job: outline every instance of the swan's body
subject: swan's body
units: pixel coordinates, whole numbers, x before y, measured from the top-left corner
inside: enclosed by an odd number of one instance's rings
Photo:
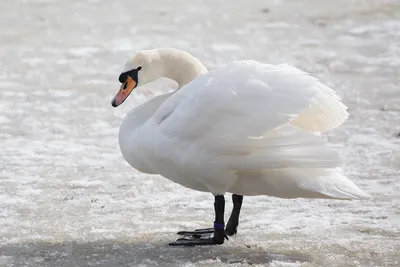
[[[142,172],[162,175],[170,180],[192,189],[212,193],[217,196],[229,192],[239,195],[267,195],[285,198],[305,197],[310,198],[331,198],[356,199],[368,196],[350,180],[340,173],[340,160],[337,152],[327,146],[320,133],[333,129],[342,124],[348,117],[346,107],[332,89],[325,86],[316,79],[289,65],[272,65],[251,61],[236,61],[208,72],[198,60],[183,51],[169,49],[144,51],[126,64],[126,72],[143,64],[143,70],[139,71],[138,82],[142,79],[148,82],[162,76],[175,79],[181,88],[175,92],[156,97],[131,111],[120,126],[119,143],[123,156],[131,166]],[[151,71],[152,64],[157,74],[150,78],[140,77],[141,72],[147,68],[145,64],[149,64],[147,71]],[[143,72],[146,77],[152,75]]]
[[[345,107],[333,91],[310,76],[293,67],[286,65],[273,66],[252,61],[237,61],[209,72],[195,73],[196,77],[174,93],[161,95],[134,109],[124,120],[120,128],[119,141],[122,154],[129,164],[141,172],[161,175],[175,182],[192,189],[220,194],[228,192],[244,195],[269,195],[286,198],[303,197],[357,198],[365,195],[350,180],[341,175],[338,168],[340,164],[338,153],[325,145],[326,141],[317,134],[336,127],[346,120],[348,114]]]

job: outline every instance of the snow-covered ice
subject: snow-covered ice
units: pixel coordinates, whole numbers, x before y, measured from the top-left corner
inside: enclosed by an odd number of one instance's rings
[[[400,266],[400,137],[400,46],[400,4],[398,0],[346,0],[330,1],[308,0],[191,1],[177,0],[120,1],[2,0],[0,7],[0,266],[249,266]],[[343,126],[327,136],[341,152],[344,160],[343,172],[374,197],[365,201],[285,200],[268,197],[245,198],[238,235],[221,247],[170,248],[167,243],[176,239],[175,231],[210,226],[213,219],[213,197],[208,194],[191,191],[158,176],[145,175],[134,170],[123,160],[117,144],[117,135],[120,121],[129,109],[155,95],[148,87],[136,92],[118,109],[111,108],[110,102],[119,87],[118,76],[127,57],[138,50],[157,47],[174,47],[187,50],[202,60],[209,69],[235,59],[254,59],[271,63],[289,63],[307,71],[335,89],[349,107],[350,118]],[[165,82],[156,84],[162,92]]]

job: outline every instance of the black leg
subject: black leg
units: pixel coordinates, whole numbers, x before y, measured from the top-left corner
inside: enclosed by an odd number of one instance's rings
[[[239,222],[239,217],[243,200],[243,196],[234,194],[232,196],[233,208],[232,212],[228,221],[227,225],[225,229],[225,234],[229,236],[231,236],[237,233],[237,229]],[[214,228],[207,228],[203,229],[197,229],[193,231],[181,231],[176,234],[180,235],[189,236],[195,238],[199,238],[209,236],[214,233]]]
[[[226,237],[224,227],[224,218],[225,200],[223,195],[216,195],[214,205],[215,213],[214,230],[213,228],[214,235],[206,238],[197,238],[195,237],[190,239],[188,238],[180,238],[174,242],[168,244],[174,246],[189,246],[208,245],[212,245],[223,244]]]
[[[231,236],[237,233],[237,229],[239,222],[239,217],[243,200],[243,196],[242,195],[238,195],[234,194],[232,196],[233,205],[233,209],[231,215],[229,219],[226,227],[225,232],[228,236]]]

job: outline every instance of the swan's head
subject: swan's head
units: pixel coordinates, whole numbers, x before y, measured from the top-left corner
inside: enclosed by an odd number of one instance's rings
[[[164,77],[171,79],[177,82],[179,88],[187,84],[198,76],[207,72],[207,70],[203,64],[196,58],[184,51],[172,48],[159,48],[157,49],[140,51],[130,59],[126,63],[122,72],[119,77],[119,80],[122,84],[118,92],[112,101],[112,106],[116,107],[123,103],[136,86],[137,87]]]
[[[133,90],[133,89],[137,87],[156,80],[162,76],[163,72],[163,62],[160,58],[158,51],[154,50],[148,50],[146,51],[141,51],[139,52],[127,61],[122,72],[119,77],[119,82],[121,83],[121,87],[116,95],[113,99],[111,103],[113,107],[116,107],[123,103]]]

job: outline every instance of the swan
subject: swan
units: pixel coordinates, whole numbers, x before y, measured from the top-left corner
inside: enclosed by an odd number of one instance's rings
[[[130,111],[121,123],[118,139],[121,152],[125,160],[134,168],[140,172],[159,175],[190,189],[212,193],[214,197],[215,220],[212,228],[178,232],[182,237],[169,245],[176,246],[213,245],[223,244],[225,239],[237,232],[243,196],[265,195],[283,198],[361,199],[370,196],[341,173],[339,153],[327,145],[321,133],[334,129],[342,124],[348,117],[347,108],[333,90],[324,85],[315,78],[288,64],[272,65],[250,60],[235,61],[209,71],[198,59],[187,52],[172,48],[160,48],[140,51],[127,61],[119,78],[121,87],[111,102],[113,108],[121,105],[134,89],[163,77],[175,80],[179,87],[176,91],[157,96]],[[232,193],[233,210],[226,226],[224,221],[225,193]]]

